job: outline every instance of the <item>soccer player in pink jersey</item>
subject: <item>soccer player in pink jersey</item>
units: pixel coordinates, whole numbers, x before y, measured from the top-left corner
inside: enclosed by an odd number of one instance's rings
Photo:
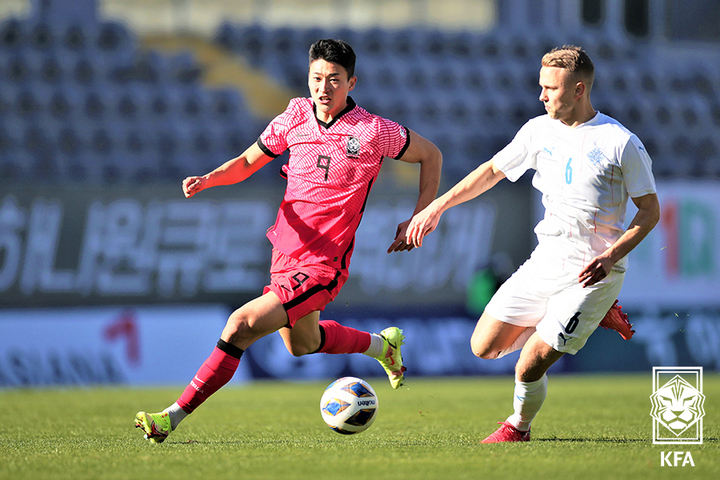
[[[435,145],[416,133],[392,121],[369,113],[355,104],[349,95],[358,81],[354,75],[355,53],[344,41],[324,39],[312,44],[309,54],[309,86],[311,97],[292,99],[286,110],[269,124],[256,142],[240,155],[205,175],[185,178],[182,185],[185,196],[190,197],[207,188],[241,182],[289,148],[291,157],[282,170],[287,180],[287,187],[274,225],[267,232],[273,246],[270,284],[265,287],[262,295],[250,301],[231,314],[215,348],[176,402],[160,413],[138,412],[134,424],[143,430],[147,439],[154,443],[162,443],[183,419],[232,378],[244,351],[257,340],[278,330],[291,355],[361,353],[377,359],[385,370],[393,387],[397,389],[405,379],[400,347],[405,342],[401,329],[390,327],[377,334],[359,331],[330,320],[319,320],[320,311],[335,298],[347,279],[355,236],[371,189],[385,157],[420,164],[419,195],[413,215],[424,209],[436,196],[440,179],[442,155]],[[413,250],[406,241],[406,231],[412,215],[398,226],[387,253]]]

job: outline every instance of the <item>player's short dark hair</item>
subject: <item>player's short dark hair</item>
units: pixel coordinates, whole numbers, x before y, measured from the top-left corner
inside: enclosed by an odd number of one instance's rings
[[[309,53],[309,62],[310,64],[317,60],[321,59],[329,62],[338,64],[346,70],[349,79],[353,77],[355,68],[356,56],[352,48],[348,43],[341,40],[331,39],[320,39],[310,46]]]
[[[544,55],[541,62],[543,66],[563,68],[574,74],[578,75],[586,81],[591,87],[594,79],[594,66],[592,61],[589,56],[581,47],[573,45],[566,45],[553,49]]]

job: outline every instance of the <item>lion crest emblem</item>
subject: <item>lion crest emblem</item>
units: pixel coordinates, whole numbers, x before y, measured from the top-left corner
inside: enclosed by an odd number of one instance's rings
[[[651,416],[673,433],[677,437],[694,425],[705,415],[704,406],[705,396],[680,376],[676,376],[654,392],[650,397],[652,405]]]

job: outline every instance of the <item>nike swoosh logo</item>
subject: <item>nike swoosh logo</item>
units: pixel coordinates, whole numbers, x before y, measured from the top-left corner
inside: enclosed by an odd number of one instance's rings
[[[393,357],[392,357],[390,349],[389,348],[386,354],[386,359],[390,359],[389,360],[391,366],[394,366],[396,362],[395,362]],[[389,346],[394,350],[396,347],[392,343],[388,342]]]

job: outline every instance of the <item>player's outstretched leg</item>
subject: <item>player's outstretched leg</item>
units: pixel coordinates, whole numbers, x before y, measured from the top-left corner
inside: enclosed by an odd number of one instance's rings
[[[402,330],[396,327],[388,327],[381,332],[380,336],[383,340],[383,348],[380,357],[375,357],[383,367],[388,375],[390,383],[394,389],[399,388],[404,382],[404,373],[407,369],[403,366],[403,362],[401,352],[401,347],[404,343],[405,337]]]
[[[507,422],[497,422],[502,426],[479,443],[493,443],[516,442],[530,441],[530,430],[524,432],[519,430],[509,423]]]
[[[629,323],[627,314],[623,313],[620,304],[619,306],[617,298],[599,325],[600,326],[606,329],[611,329],[616,331],[621,335],[623,339],[627,340],[631,339],[635,331],[631,329],[633,325]]]
[[[143,429],[145,433],[144,437],[151,442],[158,444],[163,442],[168,436],[172,430],[169,414],[164,412],[160,413],[148,413],[141,411],[136,414],[135,421],[135,427]]]

